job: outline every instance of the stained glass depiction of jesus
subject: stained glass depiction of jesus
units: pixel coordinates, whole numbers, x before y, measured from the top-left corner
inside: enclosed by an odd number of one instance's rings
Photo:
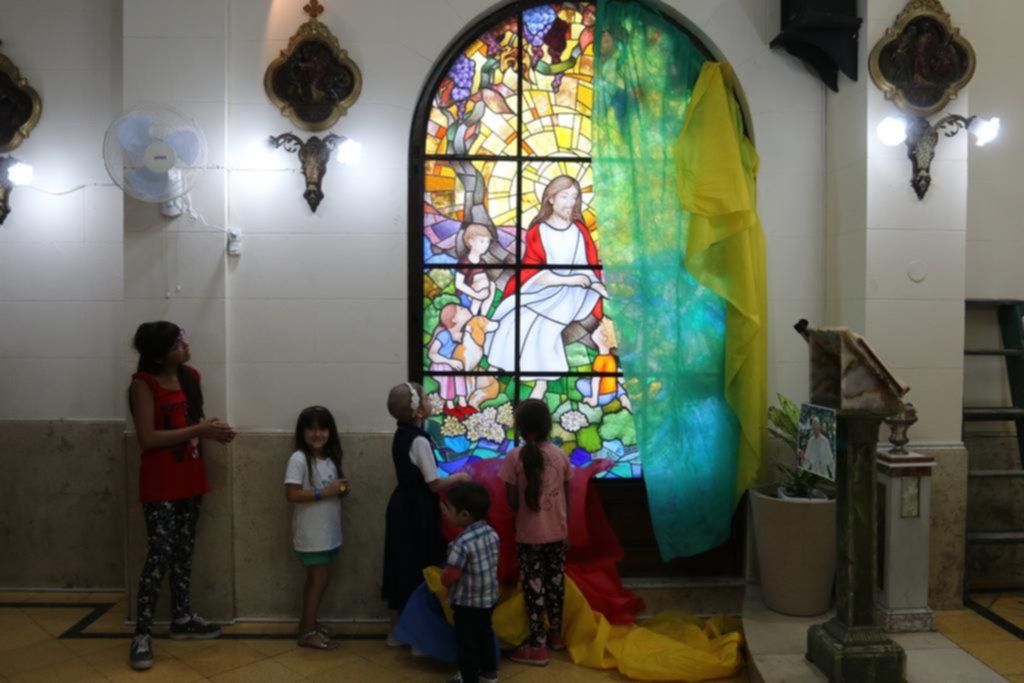
[[[516,292],[517,280],[513,278],[506,284],[503,301],[494,312],[486,348],[491,367],[510,371],[515,369],[516,330],[515,313],[518,305],[520,318],[520,344],[519,367],[523,381],[531,379],[531,373],[546,373],[537,377],[529,397],[542,398],[546,392],[550,373],[566,374],[569,369],[563,333],[572,322],[585,320],[591,313],[599,321],[602,316],[602,299],[608,295],[598,271],[571,268],[580,265],[594,267],[599,265],[597,246],[583,221],[581,189],[575,178],[563,175],[553,179],[543,191],[541,211],[526,233],[520,289]],[[548,264],[559,266],[551,269],[530,268]]]
[[[597,458],[614,462],[606,477],[639,478],[641,468],[631,407],[619,365],[613,323],[607,315],[599,251],[598,221],[592,203],[595,191],[591,170],[595,24],[593,2],[538,3],[509,12],[454,51],[422,105],[427,116],[422,135],[422,223],[416,227],[422,292],[422,326],[415,329],[419,369],[436,414],[425,425],[437,445],[439,471],[455,473],[471,460],[500,457],[516,445],[511,409],[527,396],[544,399],[553,413],[553,438],[579,467]]]

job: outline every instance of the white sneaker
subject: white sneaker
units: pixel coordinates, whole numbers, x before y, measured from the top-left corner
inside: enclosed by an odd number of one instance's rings
[[[414,657],[428,657],[429,655],[424,651],[415,646],[411,646],[411,655]]]
[[[148,634],[138,634],[133,639],[130,648],[130,663],[132,668],[136,670],[146,670],[152,667],[154,660],[151,641],[151,636]]]
[[[479,679],[482,683],[498,683],[498,677],[496,673],[492,676],[488,676],[484,674],[480,674]],[[446,683],[462,683],[463,680],[460,672],[458,672],[446,681]]]
[[[405,643],[396,638],[392,632],[388,632],[387,636],[386,643],[388,647],[401,647],[405,645]]]

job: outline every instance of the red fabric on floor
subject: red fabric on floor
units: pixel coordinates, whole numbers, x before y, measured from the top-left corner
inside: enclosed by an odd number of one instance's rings
[[[566,563],[566,572],[581,590],[591,608],[614,624],[632,623],[637,613],[645,607],[642,599],[623,587],[616,566],[623,557],[623,551],[610,525],[599,494],[589,485],[592,478],[612,466],[611,461],[599,460],[585,467],[573,469],[573,478],[570,483],[569,546]],[[488,521],[500,537],[499,580],[503,583],[516,583],[519,577],[515,546],[515,511],[508,505],[504,483],[498,476],[501,459],[471,461],[464,469],[474,480],[486,488],[491,498]],[[444,535],[450,541],[458,531],[444,522]]]

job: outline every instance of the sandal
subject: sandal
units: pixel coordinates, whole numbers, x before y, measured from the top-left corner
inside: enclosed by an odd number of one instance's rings
[[[318,632],[326,638],[330,640],[334,639],[336,637],[336,633],[328,626],[324,624],[319,622],[315,622],[314,626],[316,631]]]
[[[300,635],[297,640],[297,644],[301,647],[307,647],[315,649],[328,650],[332,650],[338,648],[338,643],[327,638],[320,631],[314,630]]]

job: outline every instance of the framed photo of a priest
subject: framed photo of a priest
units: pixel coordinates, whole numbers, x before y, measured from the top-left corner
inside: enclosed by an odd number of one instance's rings
[[[797,456],[800,468],[829,480],[835,481],[836,463],[836,411],[830,408],[804,403],[801,407],[799,423]]]

